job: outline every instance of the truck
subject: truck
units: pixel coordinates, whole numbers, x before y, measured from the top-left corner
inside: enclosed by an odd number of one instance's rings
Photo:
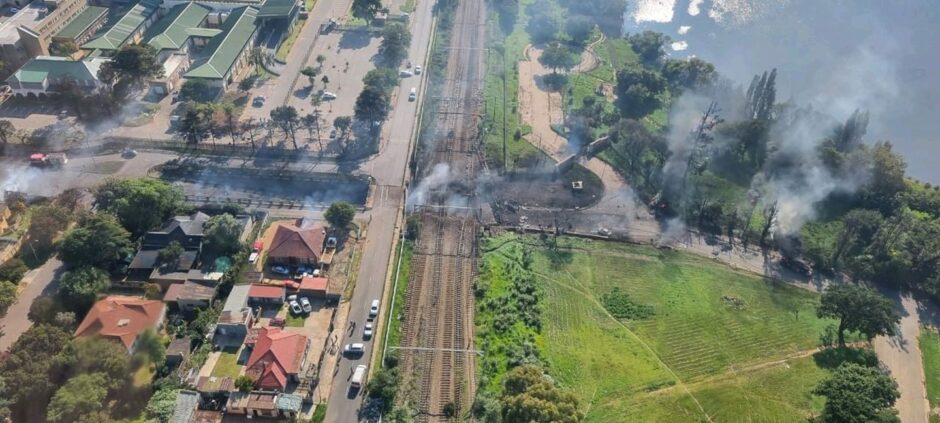
[[[29,156],[29,165],[39,167],[60,168],[64,166],[68,161],[67,155],[64,153],[52,153],[48,154],[40,153],[36,153]]]
[[[353,375],[351,379],[351,387],[357,389],[361,387],[364,381],[366,374],[367,366],[363,364],[359,364],[355,369]]]

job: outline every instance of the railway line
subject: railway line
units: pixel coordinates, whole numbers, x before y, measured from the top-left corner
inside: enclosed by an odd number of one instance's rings
[[[415,413],[415,420],[422,423],[469,419],[469,411],[476,383],[474,379],[473,326],[474,307],[472,289],[476,269],[477,237],[480,228],[474,194],[477,175],[481,166],[479,129],[485,33],[485,3],[477,0],[458,0],[453,24],[446,71],[433,135],[425,140],[427,153],[418,159],[425,172],[439,164],[447,164],[453,182],[429,193],[427,207],[418,207],[421,224],[412,260],[401,345],[402,393],[398,398]]]

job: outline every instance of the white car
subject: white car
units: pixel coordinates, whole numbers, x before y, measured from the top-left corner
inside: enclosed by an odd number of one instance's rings
[[[354,354],[358,355],[364,353],[364,344],[360,343],[354,343],[348,344],[344,347],[344,354],[350,355]]]
[[[376,299],[372,301],[369,313],[369,319],[374,318],[378,315],[379,305],[380,303],[378,299]]]
[[[416,75],[420,75],[422,70],[422,68],[420,65],[416,65],[414,68],[414,74]]]
[[[302,308],[305,313],[310,313],[312,310],[312,306],[309,300],[305,297],[301,297],[300,300],[300,304]]]
[[[370,322],[365,324],[363,332],[363,337],[364,339],[368,339],[372,337],[373,333],[373,323]]]
[[[298,296],[296,294],[292,294],[292,295],[287,296],[287,300],[290,301],[297,301]]]
[[[324,91],[321,96],[321,99],[326,100],[332,100],[337,98],[337,94],[328,91]]]
[[[258,260],[257,259],[259,256],[257,252],[252,252],[249,256],[249,260],[248,258],[249,263],[254,263]]]
[[[290,309],[293,314],[298,315],[302,313],[302,309],[300,305],[295,301],[290,301],[289,303]]]
[[[408,101],[416,101],[417,92],[415,87],[411,88],[408,99],[410,100]]]
[[[416,74],[408,70],[401,70],[399,75],[401,76],[399,77],[411,77],[415,75]]]

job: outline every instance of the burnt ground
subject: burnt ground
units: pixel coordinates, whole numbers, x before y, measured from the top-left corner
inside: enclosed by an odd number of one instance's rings
[[[560,175],[541,173],[521,173],[508,175],[498,180],[488,181],[483,181],[481,189],[484,193],[489,193],[494,208],[502,207],[507,208],[545,208],[569,210],[591,207],[599,202],[603,195],[604,187],[600,179],[594,174],[580,165],[575,165],[572,169]],[[573,181],[581,181],[583,189],[579,190],[572,189]]]

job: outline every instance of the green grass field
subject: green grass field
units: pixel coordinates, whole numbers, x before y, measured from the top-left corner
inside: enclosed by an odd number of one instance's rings
[[[392,265],[396,267],[398,273],[394,276],[393,283],[397,278],[397,287],[393,294],[392,307],[388,307],[386,311],[387,317],[389,324],[388,345],[394,346],[398,346],[400,342],[401,330],[401,321],[398,316],[403,316],[410,275],[410,267],[412,259],[414,245],[412,241],[405,241],[401,251],[401,256],[396,258]],[[400,268],[397,266],[400,261]],[[391,316],[389,313],[395,313]]]
[[[238,353],[236,349],[227,349],[222,351],[220,356],[211,373],[212,376],[221,377],[230,377],[234,378],[238,377],[241,369],[241,366],[237,363]]]
[[[919,338],[919,344],[922,354],[926,385],[928,399],[931,407],[935,407],[940,406],[940,337],[936,329],[928,328],[922,328]]]
[[[537,237],[504,235],[486,240],[482,275],[490,284],[485,297],[499,296],[505,285],[497,272],[518,259],[522,243],[529,244],[533,259],[532,271],[540,282],[543,330],[534,337],[551,374],[564,386],[576,392],[586,411],[586,421],[614,421],[630,415],[629,421],[698,421],[704,419],[702,409],[715,421],[802,421],[823,404],[809,392],[826,373],[808,355],[818,344],[819,333],[832,321],[818,319],[814,312],[818,299],[816,294],[739,272],[704,258],[674,252],[664,253],[652,248],[560,237],[558,251],[547,249]],[[635,303],[652,306],[654,317],[640,321],[624,321],[613,318],[602,306],[601,297],[615,288],[627,293]],[[500,341],[483,329],[487,349],[500,351]],[[478,308],[478,327],[488,319]],[[525,334],[504,336],[509,344]],[[489,385],[498,387],[498,376]]]

